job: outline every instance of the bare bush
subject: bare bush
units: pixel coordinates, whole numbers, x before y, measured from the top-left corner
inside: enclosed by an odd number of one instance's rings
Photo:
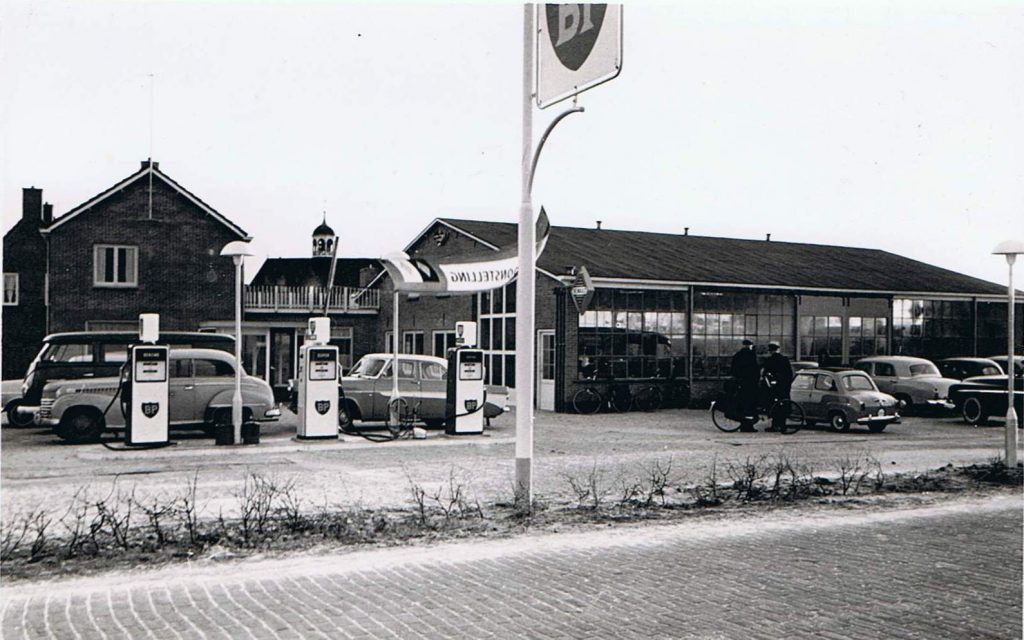
[[[303,500],[296,487],[294,478],[290,478],[278,487],[276,513],[283,518],[286,527],[292,531],[298,531],[308,527],[308,520],[303,517],[302,510]]]
[[[26,521],[33,537],[29,552],[29,561],[34,562],[40,559],[46,555],[49,545],[50,539],[48,533],[49,527],[53,520],[49,513],[43,509],[36,509],[28,514]]]
[[[135,501],[136,506],[141,510],[146,517],[147,522],[152,531],[155,547],[160,550],[165,544],[167,539],[164,528],[161,523],[165,521],[174,511],[174,503],[166,501],[164,495],[157,495],[152,497],[147,501]]]
[[[0,561],[7,562],[14,558],[15,555],[28,534],[30,523],[28,518],[23,517],[18,513],[4,519],[3,528],[3,534],[0,538]]]
[[[764,470],[762,466],[766,459],[766,455],[753,459],[748,457],[742,462],[727,462],[726,467],[726,473],[730,480],[737,499],[748,501],[755,499],[761,495],[762,489],[759,480],[764,476]]]
[[[261,536],[266,532],[280,488],[275,478],[254,472],[249,472],[244,479],[242,487],[235,494],[236,500],[239,507],[239,517],[243,541],[247,545],[253,541],[257,535]]]
[[[80,487],[73,495],[67,510],[59,521],[65,531],[64,544],[64,556],[71,557],[78,555],[83,549],[89,538],[87,521],[89,520],[90,504],[86,487]]]
[[[195,546],[198,540],[199,529],[198,524],[199,508],[197,502],[198,468],[186,485],[185,491],[174,501],[174,511],[188,535],[190,545]]]
[[[567,482],[577,502],[578,508],[598,509],[604,499],[611,490],[611,485],[604,481],[605,473],[598,468],[596,459],[589,468],[579,469],[575,472],[565,472],[560,475]]]
[[[426,500],[428,495],[425,489],[413,479],[408,469],[404,469],[409,485],[409,490],[413,501],[417,516],[418,521],[421,526],[427,526],[428,522],[428,517]]]
[[[665,506],[667,495],[666,489],[672,481],[673,456],[664,461],[658,459],[643,465],[644,476],[641,488],[643,496],[643,502],[645,506],[651,506],[657,496],[660,500],[661,505]]]
[[[118,488],[116,479],[107,497],[96,501],[93,505],[96,513],[90,528],[90,538],[98,549],[101,545],[96,535],[103,531],[108,533],[116,545],[127,551],[130,546],[130,532],[132,520],[135,487],[126,493]]]
[[[699,483],[689,488],[689,492],[698,507],[713,506],[721,505],[722,499],[719,492],[719,480],[718,475],[717,454],[713,459],[707,474]]]

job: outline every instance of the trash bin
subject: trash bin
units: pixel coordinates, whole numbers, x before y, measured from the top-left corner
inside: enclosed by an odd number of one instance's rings
[[[260,424],[256,422],[250,422],[242,424],[242,443],[248,445],[259,444],[260,440]]]
[[[234,431],[232,423],[221,423],[215,425],[214,429],[215,445],[233,445]]]

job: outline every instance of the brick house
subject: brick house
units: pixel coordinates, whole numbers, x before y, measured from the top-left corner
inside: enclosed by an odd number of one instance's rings
[[[231,240],[249,240],[246,232],[163,173],[156,162],[143,161],[139,170],[59,217],[52,219],[52,208],[42,204],[42,190],[30,188],[24,190],[22,219],[4,236],[3,378],[20,378],[45,334],[64,331],[137,329],[139,313],[159,313],[163,330],[196,330],[206,321],[233,318],[234,272],[232,261],[219,255],[221,248]]]

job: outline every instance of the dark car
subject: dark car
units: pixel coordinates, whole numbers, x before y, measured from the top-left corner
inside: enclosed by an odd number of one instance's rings
[[[990,417],[996,416],[1001,417],[1007,413],[1007,393],[1008,379],[1006,375],[991,375],[967,379],[952,386],[949,392],[949,398],[954,404],[966,423],[976,426],[986,425]],[[1019,416],[1024,412],[1024,376],[1016,375],[1015,380],[1014,406]]]
[[[40,351],[29,366],[21,386],[20,397],[8,400],[3,408],[11,425],[26,426],[32,423],[35,414],[39,408],[43,387],[52,380],[94,378],[117,376],[127,357],[128,346],[139,343],[138,332],[69,332],[48,335],[43,341]],[[161,332],[158,343],[178,347],[212,348],[228,352],[234,351],[234,338],[229,335],[201,332]]]
[[[899,403],[893,396],[880,392],[871,378],[862,371],[838,368],[802,370],[795,376],[790,393],[791,399],[803,408],[808,426],[818,422],[825,422],[835,431],[847,431],[852,424],[865,425],[874,433],[882,432],[890,424],[900,422]]]
[[[999,375],[1005,372],[995,361],[986,358],[968,357],[956,357],[940,360],[935,363],[943,377],[958,380],[980,376]]]
[[[1024,356],[1018,355],[1014,355],[1014,371],[1017,376],[1024,375]],[[1005,354],[1000,356],[991,356],[988,358],[998,364],[1002,369],[1002,373],[1006,373],[1008,368],[1008,358]]]

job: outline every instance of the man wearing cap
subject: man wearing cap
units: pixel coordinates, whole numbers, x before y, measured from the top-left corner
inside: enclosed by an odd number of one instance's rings
[[[762,373],[768,380],[771,385],[771,393],[773,400],[789,400],[791,387],[794,375],[790,360],[780,352],[780,344],[771,340],[768,344],[769,355],[762,368]],[[771,431],[776,431],[781,428],[785,420],[786,415],[773,415]]]
[[[756,405],[760,370],[753,348],[753,342],[745,338],[742,342],[742,348],[732,357],[730,372],[736,383],[737,410],[740,414],[740,432],[755,432],[754,424],[756,420]]]

